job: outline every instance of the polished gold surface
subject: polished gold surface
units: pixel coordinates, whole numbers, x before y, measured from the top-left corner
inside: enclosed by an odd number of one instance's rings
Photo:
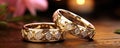
[[[62,9],[58,9],[58,11],[57,9],[53,15],[53,20],[59,28],[63,31],[67,31],[73,35],[78,37],[88,39],[92,39],[95,33],[95,27],[89,22],[83,18],[69,11]]]
[[[35,23],[25,24],[21,32],[22,32],[22,35],[25,40],[35,42],[51,42],[63,40],[63,32],[62,32],[56,27],[54,23],[46,22],[41,22],[39,23]]]
[[[5,29],[1,29],[0,32],[0,48],[119,48],[120,46],[120,34],[116,34],[113,32],[117,29],[120,29],[120,20],[116,21],[117,20],[106,20],[108,21],[104,20],[100,21],[98,20],[94,20],[96,21],[91,22],[96,28],[96,33],[93,39],[95,40],[93,41],[87,41],[83,39],[76,38],[76,37],[71,35],[68,33],[66,34],[66,38],[65,40],[61,42],[47,43],[34,43],[23,41],[22,38],[20,31],[22,29],[14,29],[10,27],[10,28]],[[45,21],[47,21],[46,19]],[[19,25],[18,27],[20,27]]]

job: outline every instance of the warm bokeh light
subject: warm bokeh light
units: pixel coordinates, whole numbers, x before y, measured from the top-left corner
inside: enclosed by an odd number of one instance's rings
[[[84,5],[85,4],[85,0],[76,0],[77,4],[80,5]]]
[[[80,13],[91,13],[93,11],[94,7],[94,0],[68,0],[68,8],[73,11]]]

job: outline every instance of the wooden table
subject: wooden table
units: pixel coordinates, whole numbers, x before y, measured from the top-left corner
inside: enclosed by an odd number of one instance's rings
[[[106,20],[107,21],[102,20],[104,21],[93,21],[92,23],[95,25],[96,29],[96,35],[94,37],[94,41],[88,41],[81,39],[79,39],[67,33],[66,40],[60,42],[48,43],[36,43],[26,42],[22,40],[20,29],[10,29],[10,28],[8,29],[0,30],[0,48],[120,48],[120,34],[116,34],[113,32],[117,29],[120,29],[120,21]]]

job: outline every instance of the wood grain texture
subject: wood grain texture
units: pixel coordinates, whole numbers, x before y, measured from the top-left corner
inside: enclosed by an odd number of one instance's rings
[[[94,26],[95,24],[96,30],[96,35],[94,37],[94,41],[89,41],[82,39],[77,38],[67,33],[66,37],[65,35],[66,39],[66,40],[60,42],[48,43],[36,43],[26,42],[22,40],[20,29],[10,29],[0,30],[0,48],[119,48],[120,46],[120,34],[116,34],[113,32],[117,29],[120,29],[120,21],[106,20],[108,21],[96,21],[92,22],[93,24]]]

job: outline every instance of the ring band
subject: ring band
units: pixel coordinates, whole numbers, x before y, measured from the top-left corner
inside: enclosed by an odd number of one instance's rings
[[[22,36],[25,40],[35,42],[50,42],[59,41],[64,39],[63,36],[63,32],[62,32],[56,27],[54,23],[46,22],[41,22],[39,23],[33,23],[25,24],[23,27],[22,31],[20,32],[22,32]]]
[[[58,11],[57,9],[53,15],[53,20],[59,28],[63,30],[63,31],[67,31],[71,34],[75,36],[80,37],[87,39],[92,39],[95,34],[95,27],[89,22],[83,18],[69,11],[62,9],[58,9]]]

